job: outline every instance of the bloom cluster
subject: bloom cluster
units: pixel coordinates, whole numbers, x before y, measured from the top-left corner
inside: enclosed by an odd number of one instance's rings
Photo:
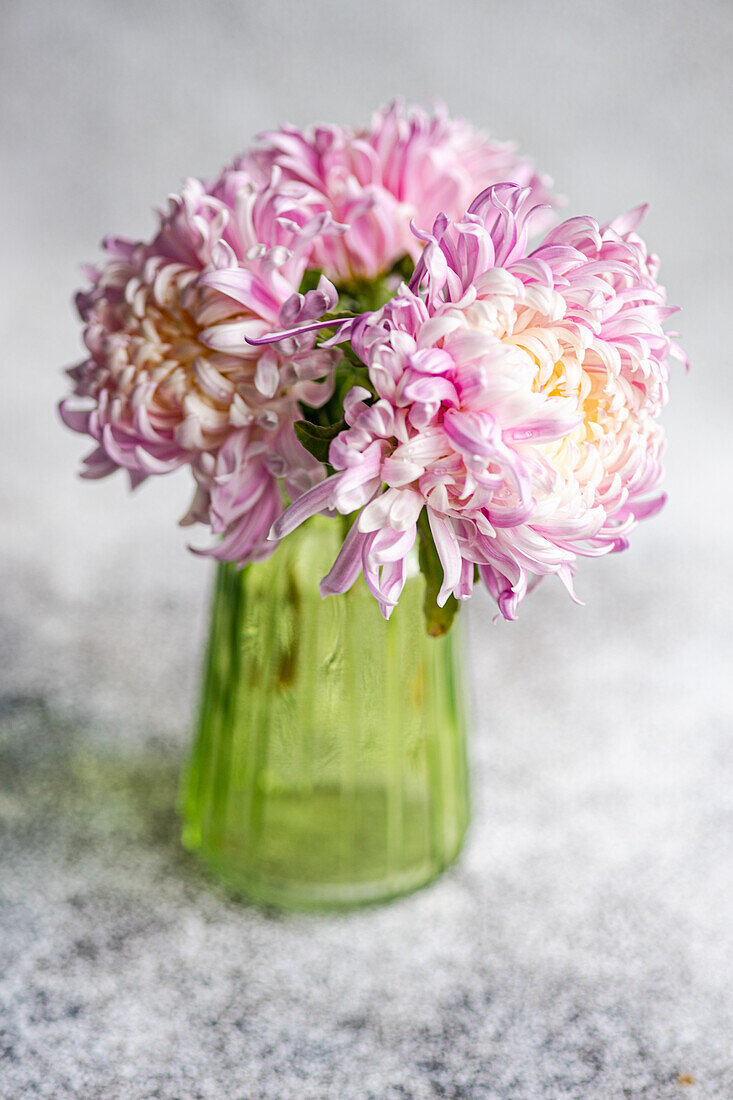
[[[431,116],[417,106],[395,101],[375,113],[369,126],[358,130],[332,126],[315,126],[303,131],[290,127],[262,134],[263,146],[238,159],[235,164],[266,179],[275,165],[281,170],[285,179],[308,187],[315,205],[348,228],[343,236],[320,237],[313,250],[312,263],[340,285],[378,279],[405,255],[417,260],[422,249],[411,229],[411,224],[430,227],[439,213],[458,219],[477,193],[492,184],[508,180],[531,189],[537,203],[550,202],[550,178],[535,171],[531,162],[516,155],[513,144],[491,141],[463,120],[451,119],[440,104]]]
[[[504,184],[481,193],[460,221],[437,218],[411,281],[380,311],[351,326],[351,343],[367,366],[373,390],[353,389],[344,404],[347,427],[332,442],[328,461],[337,472],[296,500],[274,526],[280,537],[314,512],[329,509],[357,517],[322,591],[327,594],[347,590],[361,571],[386,616],[394,608],[407,576],[407,557],[417,538],[419,519],[424,513],[444,572],[436,603],[469,598],[477,575],[495,596],[502,614],[510,620],[533,578],[556,573],[572,593],[572,571],[577,556],[594,556],[623,548],[634,522],[661,507],[663,433],[657,417],[667,399],[668,359],[673,345],[661,326],[669,312],[656,277],[657,264],[635,231],[642,209],[601,228],[592,218],[574,218],[551,230],[539,246],[528,252],[529,233],[538,212],[530,190]]]
[[[69,371],[74,384],[72,396],[61,402],[60,413],[67,426],[93,437],[97,445],[84,462],[82,477],[100,478],[119,468],[127,469],[133,488],[149,476],[190,464],[198,489],[186,521],[202,520],[223,537],[212,552],[218,557],[246,562],[273,552],[266,536],[282,505],[278,481],[282,476],[293,494],[322,477],[319,465],[297,445],[292,430],[300,399],[316,406],[328,397],[334,353],[314,347],[310,335],[262,352],[245,341],[297,316],[320,314],[337,300],[327,279],[304,300],[298,294],[313,237],[335,230],[328,215],[311,209],[298,187],[283,183],[275,169],[266,185],[258,188],[247,175],[228,170],[210,188],[192,179],[171,201],[154,238],[148,243],[112,239],[105,242],[106,263],[90,271],[92,287],[76,297],[90,357]]]
[[[183,523],[204,522],[217,539],[207,554],[244,564],[267,556],[292,529],[315,513],[340,513],[352,520],[341,551],[321,587],[323,596],[347,591],[361,574],[387,618],[400,598],[416,543],[428,584],[428,629],[441,634],[478,580],[490,590],[504,618],[513,619],[522,596],[543,576],[556,574],[572,594],[576,559],[623,549],[636,522],[661,508],[664,436],[658,417],[668,397],[669,359],[679,352],[663,325],[670,312],[657,279],[658,263],[637,233],[642,207],[604,226],[586,216],[555,224],[547,181],[524,159],[439,110],[432,114],[394,102],[361,131],[327,126],[270,132],[209,184],[189,180],[172,200],[151,242],[107,241],[105,263],[90,272],[92,288],[78,296],[89,358],[70,371],[74,394],[60,405],[64,422],[96,440],[82,476],[99,478],[122,466],[134,484],[186,464],[196,480],[195,498]]]

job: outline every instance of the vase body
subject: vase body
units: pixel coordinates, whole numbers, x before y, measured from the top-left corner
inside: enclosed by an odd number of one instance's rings
[[[384,900],[424,885],[451,863],[460,849],[468,819],[464,715],[458,632],[436,639],[426,636],[422,609],[424,580],[419,574],[410,579],[390,620],[385,621],[361,577],[346,595],[320,600],[318,582],[331,566],[344,534],[340,522],[317,516],[285,539],[271,559],[240,570],[229,564],[218,565],[197,737],[182,783],[183,840],[231,889],[257,902],[288,907],[342,907]]]

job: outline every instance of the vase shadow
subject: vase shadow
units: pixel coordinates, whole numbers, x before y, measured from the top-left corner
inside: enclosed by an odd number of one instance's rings
[[[88,888],[116,885],[116,868],[127,890],[145,892],[153,882],[173,886],[251,907],[273,919],[283,919],[283,907],[219,872],[181,844],[180,773],[186,755],[181,745],[160,736],[142,737],[137,730],[126,739],[120,729],[113,739],[84,719],[76,723],[61,715],[42,694],[15,694],[0,697],[0,807],[13,806],[4,836],[31,878],[51,856],[60,868],[70,864],[87,877]],[[343,911],[391,899],[387,896],[373,898],[357,895],[343,906],[289,898],[284,909],[319,911],[332,907]],[[429,872],[415,876],[415,881],[398,882],[392,896],[427,885],[454,862],[455,852]]]

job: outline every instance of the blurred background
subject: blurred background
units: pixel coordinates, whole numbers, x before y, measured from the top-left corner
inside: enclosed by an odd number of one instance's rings
[[[733,351],[727,332],[733,289],[731,239],[733,7],[725,0],[583,3],[524,0],[249,2],[28,2],[2,5],[0,63],[3,234],[0,585],[0,1096],[167,1098],[502,1098],[731,1097],[733,1093],[733,803],[730,428]],[[519,623],[493,625],[489,598],[475,597],[468,611],[472,689],[474,824],[461,864],[429,890],[380,910],[338,917],[278,917],[229,902],[180,852],[173,808],[178,769],[189,739],[212,568],[184,549],[192,533],[175,527],[190,495],[186,476],[158,479],[130,497],[122,476],[91,484],[74,478],[85,442],[61,427],[54,406],[66,389],[60,369],[81,357],[80,329],[69,302],[103,234],[149,235],[152,209],[188,175],[210,175],[263,128],[312,120],[358,123],[396,93],[426,104],[436,96],[495,137],[515,140],[569,197],[566,214],[591,213],[603,221],[644,200],[652,202],[644,232],[661,265],[693,371],[675,373],[667,414],[669,506],[634,534],[631,552],[581,566],[576,587],[586,607],[573,606],[560,585],[546,584],[523,605]]]

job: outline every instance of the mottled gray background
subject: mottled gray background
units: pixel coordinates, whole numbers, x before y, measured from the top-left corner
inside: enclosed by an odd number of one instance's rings
[[[371,1],[305,2],[6,2],[2,8],[2,243],[1,562],[0,985],[0,1096],[164,1100],[475,1098],[496,1100],[733,1097],[733,748],[731,724],[731,238],[731,2]],[[73,480],[83,442],[60,428],[53,408],[64,387],[58,369],[80,355],[78,328],[68,304],[78,271],[104,233],[148,234],[150,211],[186,174],[211,173],[258,130],[285,120],[359,120],[396,92],[425,102],[435,94],[497,136],[516,138],[571,199],[567,211],[607,218],[646,198],[654,204],[646,223],[695,369],[674,376],[668,416],[670,504],[661,517],[637,532],[631,553],[581,566],[577,587],[588,606],[573,607],[559,586],[547,585],[525,603],[519,623],[492,627],[489,600],[476,597],[470,609],[475,716],[472,745],[476,819],[460,866],[429,890],[380,910],[339,917],[272,917],[230,902],[180,852],[172,806],[178,766],[189,734],[210,569],[189,555],[175,522],[188,496],[186,479],[162,479],[129,499],[122,478],[91,486]]]

